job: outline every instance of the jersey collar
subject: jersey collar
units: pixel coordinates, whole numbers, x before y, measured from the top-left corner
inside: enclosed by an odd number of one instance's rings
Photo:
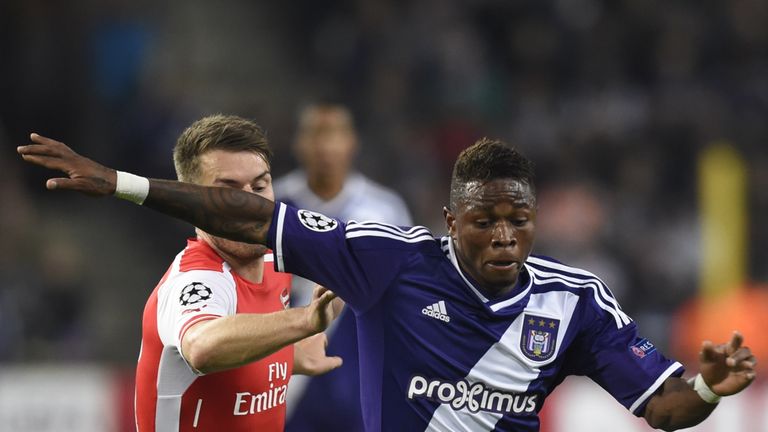
[[[300,200],[302,207],[315,210],[333,217],[340,217],[345,212],[345,208],[355,197],[364,196],[367,182],[365,176],[355,171],[351,171],[347,176],[338,194],[329,200],[325,200],[317,195],[309,188],[304,188],[302,194],[305,196]],[[301,170],[300,177],[303,185],[306,185],[307,181],[306,171]]]
[[[493,300],[488,299],[480,290],[475,287],[470,278],[460,267],[457,258],[453,241],[450,236],[444,236],[441,242],[444,251],[456,270],[466,285],[477,297],[485,305],[495,313],[509,306],[517,303],[526,297],[529,293],[532,287],[533,279],[530,274],[525,263],[523,263],[520,273],[520,277],[527,275],[527,280],[524,288],[512,297]]]

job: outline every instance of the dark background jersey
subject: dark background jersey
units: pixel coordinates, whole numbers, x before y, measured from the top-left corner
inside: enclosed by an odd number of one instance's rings
[[[667,377],[682,375],[682,364],[666,359],[650,342],[638,336],[635,323],[623,312],[606,286],[594,274],[542,257],[530,256],[525,265],[516,289],[502,298],[488,299],[459,268],[450,238],[436,238],[424,227],[404,228],[370,222],[341,222],[313,212],[277,203],[267,243],[274,249],[276,270],[294,273],[327,286],[343,298],[356,314],[358,325],[362,401],[365,426],[368,431],[466,430],[481,431],[535,431],[539,429],[538,413],[547,395],[568,375],[588,375],[635,415],[642,415],[648,399]]]

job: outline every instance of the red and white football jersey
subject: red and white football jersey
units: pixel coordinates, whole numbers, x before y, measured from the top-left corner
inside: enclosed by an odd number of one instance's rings
[[[191,238],[186,248],[180,252],[147,301],[143,316],[142,344],[136,374],[136,419],[138,432],[259,431],[284,431],[286,393],[293,366],[293,345],[286,347],[260,360],[235,369],[203,375],[196,373],[181,356],[181,341],[187,329],[194,323],[238,313],[268,313],[282,310],[288,306],[291,275],[274,272],[271,252],[264,256],[265,263],[262,284],[256,284],[245,280],[231,270],[230,266],[205,242]]]

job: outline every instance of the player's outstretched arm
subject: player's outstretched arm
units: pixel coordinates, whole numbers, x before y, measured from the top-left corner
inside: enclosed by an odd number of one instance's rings
[[[715,345],[708,341],[704,342],[700,356],[700,373],[690,384],[681,378],[669,378],[655,395],[649,400],[645,413],[645,419],[652,427],[667,430],[674,430],[694,426],[707,418],[717,405],[720,397],[736,394],[748,386],[756,377],[755,366],[757,361],[748,348],[743,345],[743,336],[735,331],[731,341],[725,344]]]
[[[257,195],[229,188],[207,187],[174,181],[150,179],[148,193],[143,200],[144,205],[160,212],[191,223],[209,233],[241,242],[256,243],[264,243],[271,220],[274,203]],[[116,171],[78,154],[65,144],[33,133],[30,137],[31,144],[18,147],[17,151],[25,161],[51,169],[63,172],[67,177],[49,179],[46,183],[47,188],[53,190],[72,190],[93,196],[107,196],[115,194],[117,188],[118,176]]]
[[[336,304],[339,300],[335,294],[322,287],[316,290],[311,303],[305,307],[293,308],[282,311],[264,314],[236,314],[194,324],[187,330],[181,342],[183,355],[192,367],[203,373],[209,373],[239,367],[267,356],[286,346],[304,340],[308,342],[301,345],[302,352],[295,354],[294,374],[321,375],[342,365],[341,357],[328,357],[325,353],[326,338],[323,332],[333,320]]]

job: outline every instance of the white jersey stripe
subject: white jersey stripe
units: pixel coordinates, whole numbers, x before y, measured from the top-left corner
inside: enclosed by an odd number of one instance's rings
[[[346,232],[347,234],[355,232],[364,231],[379,231],[399,236],[405,238],[412,238],[423,235],[429,235],[431,238],[431,233],[425,228],[419,229],[413,232],[405,232],[401,230],[387,227],[373,225],[369,225],[356,227],[351,227],[347,224]]]
[[[632,320],[626,313],[622,311],[614,298],[606,293],[607,289],[599,279],[595,279],[587,280],[566,276],[559,273],[546,272],[538,269],[536,271],[544,277],[553,277],[565,281],[574,282],[572,283],[593,287],[598,290],[600,294],[603,294],[598,298],[603,301],[604,305],[606,301],[611,304],[607,306],[612,308],[621,319],[624,324],[629,324]]]
[[[641,404],[662,385],[664,381],[676,371],[683,367],[679,362],[675,362],[667,368],[647,390],[630,406],[629,411],[634,414]]]
[[[276,242],[275,249],[276,267],[278,272],[283,272],[285,268],[284,266],[283,255],[282,239],[283,235],[284,221],[286,209],[286,205],[284,203],[280,203],[279,205],[277,225],[276,228]]]
[[[617,302],[603,282],[594,275],[587,279],[583,279],[558,273],[547,272],[543,270],[533,268],[536,271],[544,277],[554,277],[579,284],[594,284],[599,293],[602,294],[601,299],[611,304],[613,308],[619,316],[624,324],[628,324],[631,322],[631,318],[621,309]],[[535,258],[527,260],[535,264],[539,264],[533,261],[543,261]],[[588,272],[584,272],[584,276],[588,276]]]
[[[541,275],[536,274],[539,272],[531,267],[528,268],[531,269],[531,274],[536,276],[536,282],[541,285],[552,283],[560,283],[575,288],[591,288],[593,293],[593,298],[600,308],[611,314],[614,318],[617,328],[621,328],[624,326],[623,320],[615,310],[604,303],[598,295],[596,286],[592,283],[574,284],[563,279],[559,278],[541,279]]]
[[[525,313],[521,313],[512,323],[501,337],[478,361],[467,375],[466,380],[471,383],[482,382],[495,389],[512,393],[523,393],[528,390],[528,386],[538,378],[542,366],[554,361],[558,356],[557,352],[545,363],[534,363],[527,359],[520,349],[520,336],[522,332]],[[504,414],[495,412],[483,411],[472,413],[465,409],[455,411],[450,404],[442,404],[435,410],[426,431],[492,431]],[[525,312],[547,316],[562,316],[555,349],[559,351],[579,299],[575,294],[565,291],[540,294],[532,294]]]
[[[459,265],[456,257],[452,238],[448,237],[448,242],[449,252],[448,256],[451,262],[458,273],[465,283],[475,294],[483,303],[487,303],[488,299],[480,292],[473,286],[465,276]]]
[[[385,230],[391,230],[399,232],[405,234],[409,234],[413,233],[417,231],[428,231],[427,227],[421,226],[415,226],[411,227],[407,230],[401,227],[394,225],[386,223],[370,221],[365,221],[359,222],[354,220],[350,220],[347,224],[347,229],[372,228],[377,228]]]
[[[425,431],[426,432],[480,431],[492,431],[497,423],[503,415],[499,413],[485,413],[482,416],[470,413],[466,408],[462,408],[459,412],[448,409],[439,416],[433,416]],[[441,405],[438,410],[444,409],[445,405]]]
[[[160,357],[157,381],[157,401],[155,421],[156,425],[156,432],[177,432],[180,426],[179,422],[182,398],[183,394],[195,380],[197,376],[188,365],[176,348],[172,346],[165,346]]]
[[[425,241],[434,241],[435,239],[430,235],[422,235],[418,237],[412,238],[407,238],[383,232],[379,231],[354,231],[346,233],[346,238],[349,239],[361,237],[379,237],[392,239],[401,241],[407,243],[415,243]]]
[[[450,259],[450,254],[449,237],[445,236],[440,239],[441,247],[441,249],[446,256]]]
[[[530,277],[527,285],[520,293],[515,296],[511,298],[497,303],[490,306],[490,309],[495,312],[496,312],[503,308],[514,304],[520,301],[530,290],[533,284],[533,277]]]
[[[346,237],[349,238],[355,234],[363,232],[367,233],[374,232],[378,232],[406,239],[411,239],[423,236],[427,236],[433,239],[435,239],[429,231],[421,231],[411,234],[404,235],[402,233],[374,228],[366,228],[368,229],[346,230]]]
[[[534,257],[530,257],[526,260],[531,263],[551,269],[561,271],[586,277],[588,280],[597,281],[601,289],[601,293],[609,303],[613,304],[617,309],[623,313],[620,306],[604,282],[597,276],[590,272],[580,269],[549,261]],[[570,275],[557,274],[561,277],[575,281],[582,280],[577,277]]]
[[[532,263],[553,269],[584,276],[592,280],[597,280],[602,295],[606,297],[606,301],[612,304],[619,312],[620,316],[629,320],[631,319],[625,314],[604,282],[598,277],[592,273],[583,270],[553,262],[534,257],[529,257],[528,261]],[[572,276],[560,275],[563,277],[568,278],[579,279]]]
[[[552,261],[545,260],[534,256],[529,256],[526,261],[539,265],[566,272],[580,275],[585,276],[589,278],[597,278],[597,276],[592,273],[578,268],[572,267],[565,265]]]
[[[615,298],[603,281],[595,276],[594,278],[588,280],[592,282],[596,283],[603,300],[613,306],[621,318],[624,323],[627,324],[632,321],[630,317],[623,311]],[[561,274],[560,277],[569,280],[576,282],[580,282],[583,280],[578,278]]]
[[[197,428],[199,419],[200,412],[203,400],[199,398],[196,407],[195,414],[193,422],[193,428]]]

